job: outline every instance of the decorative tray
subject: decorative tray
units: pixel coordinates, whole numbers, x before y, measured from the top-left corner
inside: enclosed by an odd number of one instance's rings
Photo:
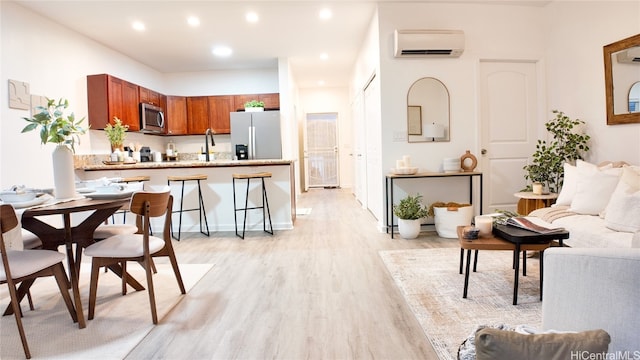
[[[393,174],[400,175],[412,175],[417,173],[418,171],[418,167],[407,167],[405,168],[392,168],[391,171]]]
[[[103,164],[108,165],[123,165],[134,164],[138,162],[134,160],[132,161],[103,161]]]

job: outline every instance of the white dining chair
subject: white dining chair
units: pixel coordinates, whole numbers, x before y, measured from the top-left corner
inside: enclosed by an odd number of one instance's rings
[[[17,227],[19,223],[14,209],[10,204],[0,205],[0,250],[2,261],[2,268],[0,268],[0,284],[7,284],[10,297],[10,308],[5,314],[13,312],[15,317],[26,359],[30,359],[31,355],[22,323],[22,314],[19,303],[19,294],[25,294],[38,277],[54,276],[67,308],[73,320],[77,321],[75,309],[68,291],[70,285],[65,273],[63,262],[65,255],[56,251],[46,250],[7,250],[4,234]],[[15,289],[17,284],[21,284],[19,289]]]

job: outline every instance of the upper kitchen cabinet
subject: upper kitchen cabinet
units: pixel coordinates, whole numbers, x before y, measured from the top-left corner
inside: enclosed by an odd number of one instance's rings
[[[188,134],[204,134],[209,127],[210,129],[209,114],[209,104],[207,96],[199,96],[195,97],[187,97],[187,124]]]
[[[144,103],[145,103],[157,106],[162,107],[162,99],[163,95],[159,93],[141,86],[139,86],[139,102]]]
[[[87,76],[88,114],[89,120],[89,124],[92,129],[103,129],[108,122],[113,122],[113,117],[117,117],[121,119],[122,123],[129,126],[129,131],[140,131],[139,104],[139,93],[138,86],[128,82],[106,74],[100,74]]]
[[[215,134],[230,134],[230,113],[234,111],[234,96],[208,96],[209,116],[210,126]]]
[[[165,113],[166,131],[167,135],[181,135],[188,134],[187,121],[187,98],[179,96],[166,96],[166,108]]]
[[[274,110],[279,110],[280,106],[278,93],[268,93],[266,94],[252,94],[234,95],[234,111],[244,111],[244,104],[249,101],[254,100],[263,101],[265,105],[265,109]]]

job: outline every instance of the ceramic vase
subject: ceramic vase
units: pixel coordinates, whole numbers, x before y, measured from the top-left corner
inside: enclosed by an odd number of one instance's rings
[[[417,238],[420,232],[421,227],[421,223],[419,219],[415,220],[398,219],[398,226],[399,232],[401,237],[405,239],[413,239]]]
[[[73,198],[76,194],[73,154],[72,149],[65,145],[58,145],[54,150],[52,154],[54,181],[54,194],[57,199]]]

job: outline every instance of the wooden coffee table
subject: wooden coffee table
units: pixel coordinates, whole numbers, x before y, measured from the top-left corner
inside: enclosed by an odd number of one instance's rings
[[[540,251],[540,298],[542,301],[543,269],[543,256],[544,252],[551,244],[555,240],[560,240],[560,246],[562,246],[562,240],[570,237],[567,231],[544,235],[506,225],[495,225],[493,231],[493,235],[488,237],[482,237],[472,240],[464,239],[462,235],[463,226],[457,227],[457,232],[461,248],[460,263],[460,273],[462,273],[464,258],[464,250],[467,250],[467,255],[463,295],[463,299],[467,297],[469,277],[470,273],[471,251],[475,249],[474,272],[476,271],[479,250],[505,250],[513,252],[514,284],[513,305],[517,304],[520,252],[524,252],[523,261],[523,276],[526,276],[526,251]]]

